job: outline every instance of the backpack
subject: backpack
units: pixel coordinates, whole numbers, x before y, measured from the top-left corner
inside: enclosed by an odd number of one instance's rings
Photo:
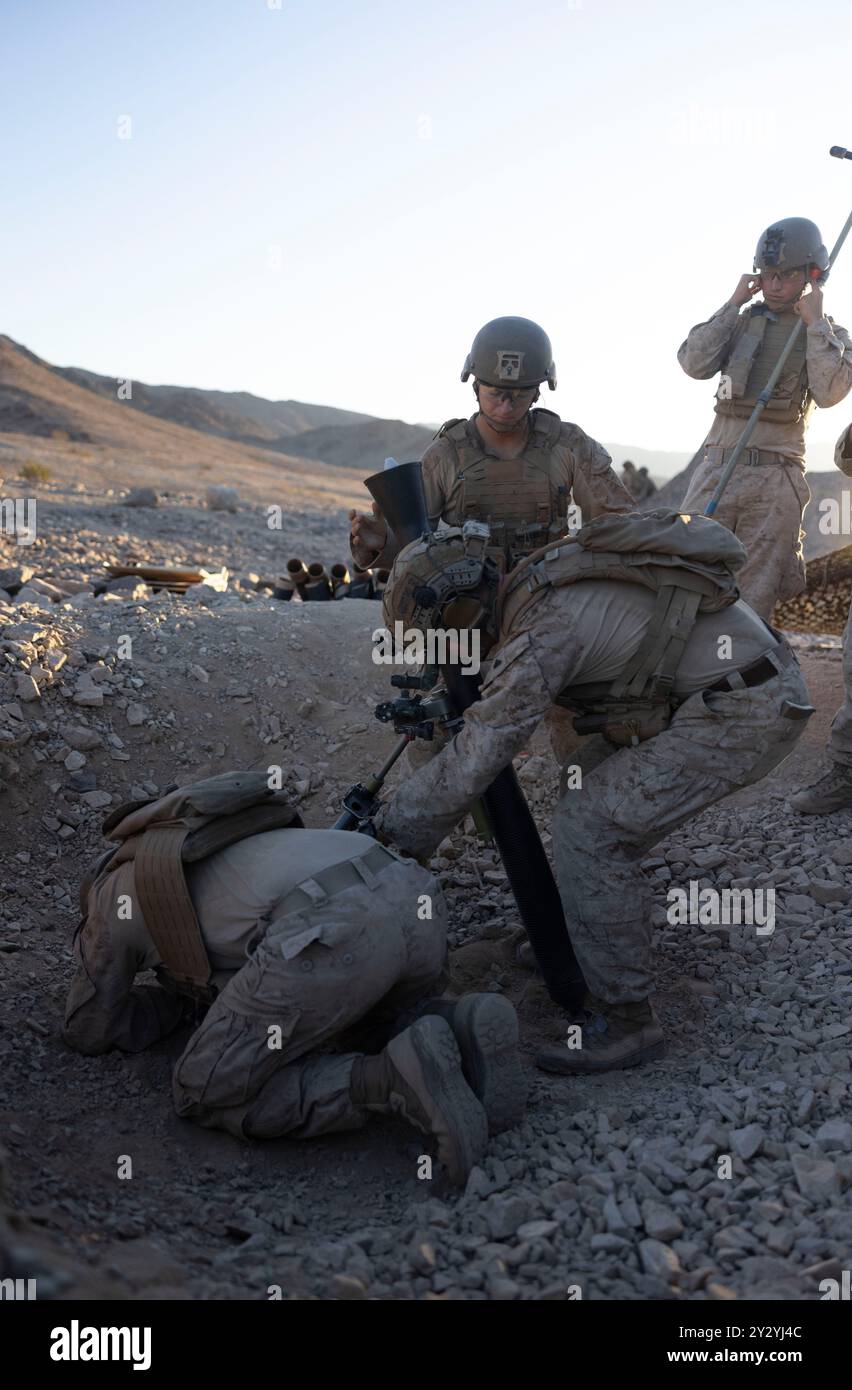
[[[717,611],[735,602],[739,596],[735,573],[745,561],[746,551],[731,531],[709,518],[662,508],[648,513],[604,514],[587,523],[573,538],[534,552],[504,580],[499,597],[502,640],[517,627],[542,591],[595,578],[640,583],[657,595],[649,626],[637,653],[612,684],[573,686],[557,695],[556,702],[580,713],[573,725],[578,733],[600,732],[618,746],[635,745],[666,728],[673,711],[671,694],[676,671],[699,613]]]
[[[80,904],[83,915],[74,938],[82,931],[88,916],[89,900],[108,874],[129,860],[133,860],[135,893],[146,925],[164,966],[180,990],[203,1000],[210,1000],[209,983],[213,972],[184,874],[183,864],[197,862],[247,837],[279,828],[304,828],[300,814],[282,792],[271,790],[267,772],[232,771],[180,787],[173,785],[162,796],[124,803],[108,815],[101,827],[106,838],[119,842],[101,856],[81,885]]]

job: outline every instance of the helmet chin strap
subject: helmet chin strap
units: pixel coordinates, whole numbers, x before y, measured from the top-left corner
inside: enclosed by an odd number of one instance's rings
[[[483,408],[479,398],[480,381],[474,381],[473,387],[480,413],[494,432],[507,434],[516,432],[524,425],[529,431],[529,415],[531,410],[540,397],[540,392],[537,388],[535,395],[523,417],[516,423],[508,423],[495,420],[487,414]]]

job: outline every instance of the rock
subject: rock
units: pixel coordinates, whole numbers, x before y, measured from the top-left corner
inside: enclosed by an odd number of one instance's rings
[[[807,1154],[797,1153],[792,1156],[792,1165],[799,1191],[810,1200],[818,1204],[826,1203],[839,1194],[840,1188],[839,1174],[834,1163],[826,1159],[814,1157]]]
[[[682,1272],[680,1263],[676,1254],[671,1248],[658,1240],[649,1238],[640,1242],[639,1247],[640,1261],[645,1272],[665,1279],[669,1282]]]
[[[842,1278],[843,1271],[841,1261],[835,1256],[810,1266],[803,1271],[804,1276],[818,1282],[826,1278],[833,1278],[839,1282]]]
[[[852,1124],[846,1121],[838,1120],[830,1120],[823,1123],[816,1132],[816,1141],[826,1149],[840,1149],[846,1152],[852,1151]]]
[[[77,771],[84,767],[87,761],[84,755],[78,751],[73,751],[68,754],[64,760],[64,765],[68,771],[73,772]]]
[[[122,501],[122,505],[133,507],[157,507],[160,502],[160,496],[154,487],[140,487],[132,490]]]
[[[482,1211],[493,1240],[501,1241],[515,1234],[520,1226],[529,1218],[530,1208],[527,1200],[519,1196],[507,1196],[494,1193],[483,1205]]]
[[[828,857],[836,864],[842,866],[847,866],[852,865],[852,838],[836,842],[827,852]]]
[[[93,791],[96,787],[97,783],[97,779],[95,773],[90,770],[82,770],[71,774],[67,781],[67,786],[71,789],[80,793]]]
[[[747,1161],[759,1153],[765,1138],[763,1129],[758,1125],[753,1123],[741,1128],[731,1130],[731,1143],[734,1150],[741,1158]]]
[[[136,702],[129,702],[126,711],[126,718],[129,725],[134,727],[143,725],[148,715],[148,711],[144,705]]]
[[[103,743],[103,739],[97,731],[81,726],[76,726],[62,729],[62,736],[72,749],[80,751],[89,751],[101,747]]]
[[[603,1215],[608,1233],[618,1235],[628,1232],[630,1228],[621,1211],[614,1197],[610,1195],[605,1200],[603,1208]]]
[[[466,1199],[475,1199],[487,1197],[494,1191],[494,1184],[481,1167],[475,1165],[469,1173],[464,1194]]]
[[[693,864],[703,869],[711,869],[723,866],[729,862],[729,857],[724,853],[718,850],[711,850],[707,851],[694,851],[691,856]]]
[[[36,572],[31,566],[24,565],[0,568],[0,588],[9,592],[13,592],[29,582]]]
[[[103,691],[93,687],[87,687],[76,690],[72,698],[73,703],[83,707],[95,708],[102,707],[104,703],[104,698]]]
[[[630,1243],[625,1237],[610,1233],[601,1233],[592,1236],[589,1242],[590,1249],[594,1251],[602,1251],[608,1253],[617,1253],[630,1248]]]
[[[80,798],[85,804],[94,809],[101,809],[111,804],[113,798],[111,794],[101,790],[94,790],[82,793]]]
[[[496,1278],[489,1281],[488,1288],[489,1298],[494,1301],[509,1301],[518,1298],[521,1292],[521,1287],[515,1282],[506,1278]]]
[[[64,592],[48,581],[33,576],[28,582],[28,587],[33,589],[49,598],[54,602],[61,600],[65,597]]]
[[[147,585],[140,577],[132,575],[111,577],[104,586],[104,593],[117,593],[128,599],[147,598],[149,590]]]
[[[368,1296],[367,1288],[361,1280],[353,1276],[338,1273],[332,1276],[330,1287],[330,1292],[332,1297],[339,1300],[365,1300]]]
[[[822,905],[829,905],[837,903],[846,903],[852,894],[845,885],[826,880],[814,880],[811,884],[809,890],[810,894],[816,902]]]
[[[683,1232],[683,1225],[679,1217],[662,1205],[652,1201],[648,1201],[642,1204],[642,1213],[645,1230],[650,1238],[657,1241],[664,1242],[679,1237]]]
[[[528,1240],[546,1238],[559,1229],[559,1223],[551,1220],[535,1220],[519,1226],[515,1234],[519,1240]]]
[[[809,914],[813,911],[814,900],[809,895],[792,893],[784,893],[783,907],[786,912]]]
[[[15,694],[16,698],[25,702],[29,702],[41,699],[40,691],[37,684],[31,675],[19,672],[15,676]]]
[[[239,504],[239,496],[235,488],[222,485],[212,485],[207,488],[205,496],[207,507],[211,510],[220,511],[237,512]]]

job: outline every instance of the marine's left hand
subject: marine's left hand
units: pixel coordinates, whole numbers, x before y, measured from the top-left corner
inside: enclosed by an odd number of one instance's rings
[[[804,295],[794,306],[794,312],[798,314],[806,326],[811,326],[820,320],[823,316],[823,294],[821,288],[813,284],[810,292]]]

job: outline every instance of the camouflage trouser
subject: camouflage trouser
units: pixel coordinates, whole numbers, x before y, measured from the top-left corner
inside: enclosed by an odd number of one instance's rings
[[[850,611],[843,638],[843,664],[844,702],[833,720],[828,746],[828,751],[833,761],[852,768],[852,604],[850,604]]]
[[[653,894],[639,864],[654,844],[679,825],[736,789],[759,780],[788,755],[807,723],[781,716],[782,702],[808,703],[808,692],[799,668],[794,664],[761,686],[729,693],[698,691],[680,706],[666,730],[636,747],[603,752],[604,739],[592,739],[586,755],[575,760],[594,768],[583,775],[581,788],[564,791],[553,816],[553,838],[557,878],[571,938],[591,993],[611,1003],[646,1000],[652,988],[650,909]]]
[[[802,468],[792,461],[788,464],[749,464],[742,460],[736,468],[722,496],[713,518],[732,531],[747,549],[748,559],[738,575],[741,597],[766,620],[771,621],[774,603],[793,597],[805,589],[805,572],[801,545],[803,512],[811,496]],[[719,450],[709,451],[695,471],[680,509],[684,512],[703,512],[720,478]]]
[[[306,1137],[363,1126],[368,1113],[352,1104],[349,1094],[350,1075],[356,1055],[316,1052],[379,1005],[400,1011],[426,993],[440,993],[446,981],[446,909],[437,879],[415,863],[394,858],[369,885],[348,888],[319,905],[275,919],[244,967],[229,979],[180,1057],[173,1075],[173,1097],[178,1113],[203,1125],[250,1137]],[[431,917],[417,915],[429,911],[421,896],[431,898]]]

